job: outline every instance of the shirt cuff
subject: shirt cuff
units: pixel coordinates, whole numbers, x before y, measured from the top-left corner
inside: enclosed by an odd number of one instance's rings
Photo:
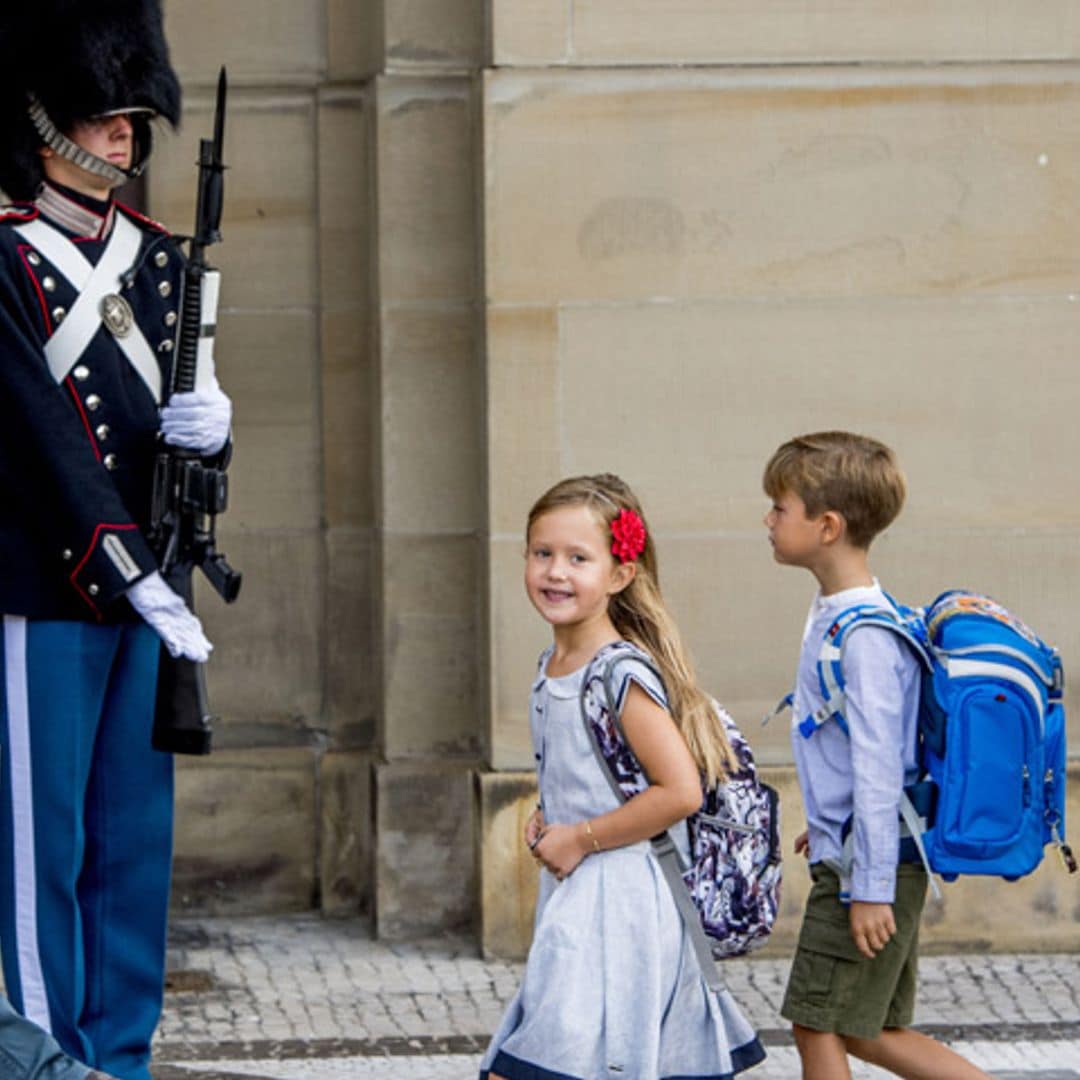
[[[896,866],[874,867],[866,869],[855,868],[852,876],[851,893],[852,900],[870,903],[893,903],[895,899],[896,875]]]

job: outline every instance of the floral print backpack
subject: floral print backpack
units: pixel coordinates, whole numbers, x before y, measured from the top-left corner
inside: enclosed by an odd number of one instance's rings
[[[687,819],[691,862],[686,867],[669,833],[653,838],[653,848],[686,925],[705,979],[714,990],[724,988],[714,961],[753,951],[765,941],[777,917],[781,879],[778,796],[774,789],[758,780],[750,747],[728,714],[714,702],[740,767],[720,784],[704,785],[702,807]],[[621,640],[602,648],[590,662],[581,683],[581,713],[596,756],[616,795],[624,802],[647,788],[648,778],[624,737],[617,707],[616,667],[643,665],[662,683],[662,677],[650,657],[635,645]]]

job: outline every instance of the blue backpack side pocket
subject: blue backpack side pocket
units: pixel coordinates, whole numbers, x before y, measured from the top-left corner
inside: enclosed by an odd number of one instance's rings
[[[1036,788],[1042,775],[1042,718],[1038,705],[1002,671],[997,677],[989,675],[982,664],[968,674],[961,662],[940,667],[934,676],[935,695],[949,719],[943,757],[924,744],[926,767],[940,790],[934,823],[924,839],[932,866],[948,880],[962,872],[991,873],[1015,878],[1031,871],[1042,858],[1042,799]]]

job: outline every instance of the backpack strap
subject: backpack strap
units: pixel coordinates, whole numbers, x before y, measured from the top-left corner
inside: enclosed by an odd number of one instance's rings
[[[850,738],[850,731],[845,718],[846,686],[842,668],[843,650],[852,631],[864,626],[877,626],[893,632],[906,642],[928,673],[933,670],[932,660],[925,645],[896,610],[873,605],[856,605],[842,612],[828,629],[821,645],[818,662],[819,683],[825,700],[823,705],[800,723],[799,730],[804,738],[809,738],[826,722],[834,718],[844,734]],[[927,871],[931,889],[935,899],[941,900],[942,894],[932,872],[923,841],[923,835],[928,827],[926,819],[915,807],[907,788],[901,792],[899,811],[902,823],[902,839],[910,839]],[[849,832],[845,840],[842,857],[838,865],[834,866],[841,880],[841,900],[846,903],[850,897],[850,883],[853,864],[853,832]]]
[[[774,718],[782,713],[787,709],[793,707],[794,699],[794,692],[789,692],[783,697],[771,711],[763,715],[761,722],[761,726],[765,726]]]
[[[589,663],[582,680],[579,696],[580,712],[588,734],[593,752],[616,797],[623,803],[630,797],[620,783],[599,742],[593,721],[600,718],[596,713],[601,709],[607,712],[621,746],[629,752],[642,789],[648,784],[648,777],[633,754],[623,729],[618,708],[618,688],[614,686],[615,667],[620,661],[631,660],[640,664],[653,674],[663,687],[662,676],[653,661],[638,648],[625,641],[617,641],[601,649]],[[596,696],[597,688],[593,684],[598,684],[600,696]]]
[[[935,899],[939,901],[943,899],[942,893],[931,868],[923,840],[923,835],[927,828],[926,818],[920,816],[906,788],[901,793],[899,807],[901,818],[913,843],[917,849],[920,860],[925,868],[932,893]]]
[[[915,861],[909,856],[905,856],[905,847],[914,849],[927,872],[930,889],[936,900],[941,901],[943,897],[930,865],[922,836],[929,826],[926,813],[922,808],[928,797],[928,782],[922,781],[903,788],[899,802],[901,863],[907,863]],[[827,865],[836,872],[840,882],[839,897],[841,904],[848,905],[851,901],[851,884],[854,865],[854,838],[853,821],[850,816],[844,826],[841,854],[839,859],[825,860]]]
[[[591,683],[598,681],[603,691],[603,704],[623,743],[629,748],[618,710],[619,687],[615,685],[615,670],[620,661],[629,660],[640,664],[653,674],[663,687],[662,675],[653,661],[637,647],[625,642],[618,642],[600,651],[590,663],[583,677],[580,695],[581,714],[595,756],[616,797],[624,803],[628,800],[599,745],[589,713],[590,705],[588,695]],[[686,929],[704,980],[709,989],[719,993],[727,988],[701,924],[701,918],[683,878],[684,867],[682,858],[670,832],[666,830],[650,839],[652,849]]]
[[[653,850],[688,934],[703,978],[709,989],[719,993],[727,989],[727,984],[721,973],[701,923],[701,917],[683,878],[684,867],[680,854],[669,832],[665,832],[651,839]]]
[[[842,668],[843,650],[852,631],[864,626],[879,626],[896,634],[906,642],[928,671],[932,670],[932,663],[925,646],[895,610],[873,605],[856,605],[842,612],[829,627],[822,642],[817,663],[819,682],[824,700],[822,706],[805,717],[797,727],[803,738],[809,738],[829,720],[835,720],[846,736],[850,734],[845,716],[846,684]]]

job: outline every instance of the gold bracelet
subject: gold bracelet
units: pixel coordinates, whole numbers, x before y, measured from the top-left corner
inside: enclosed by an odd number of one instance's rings
[[[590,821],[586,820],[584,823],[586,834],[591,841],[595,853],[599,853],[601,848],[592,830]]]

